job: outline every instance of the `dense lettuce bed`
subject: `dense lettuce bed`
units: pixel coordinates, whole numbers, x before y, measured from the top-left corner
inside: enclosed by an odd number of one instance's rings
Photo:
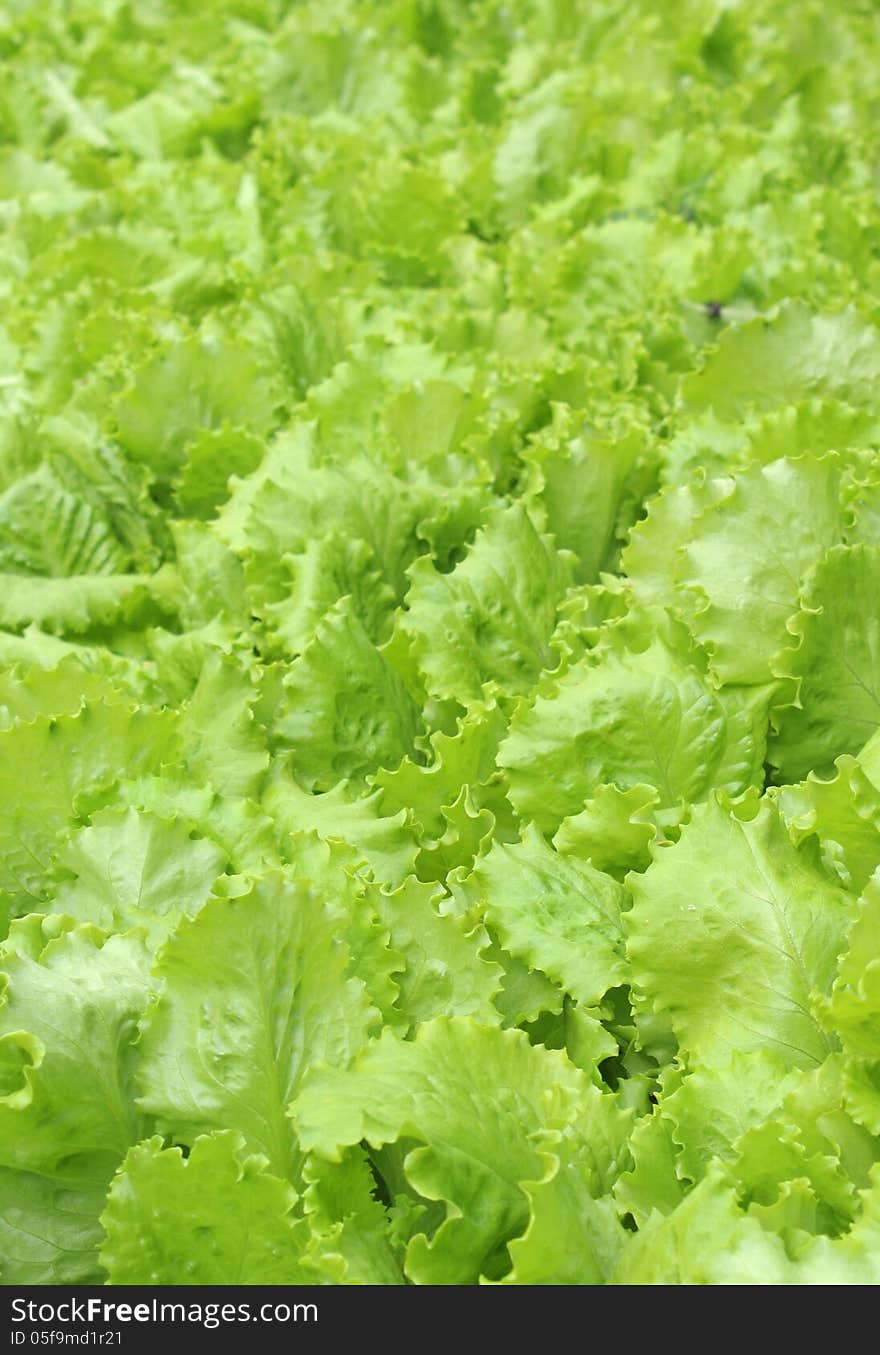
[[[587,0],[6,1],[0,15],[0,740],[3,1005],[0,1009],[0,1259],[4,1283],[875,1283],[880,1277],[880,262],[876,6],[866,3]]]

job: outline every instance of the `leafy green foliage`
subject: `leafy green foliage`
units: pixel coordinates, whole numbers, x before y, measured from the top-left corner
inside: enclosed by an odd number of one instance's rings
[[[0,12],[0,1279],[2,1284],[877,1284],[880,1247],[880,259],[876,221],[876,7],[854,0],[669,1],[565,0],[227,0],[124,5],[112,0],[17,1]]]

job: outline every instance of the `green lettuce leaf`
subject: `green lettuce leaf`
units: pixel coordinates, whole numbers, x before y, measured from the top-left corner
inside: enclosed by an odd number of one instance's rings
[[[316,892],[277,873],[268,873],[243,897],[212,899],[194,918],[183,920],[162,951],[155,970],[159,993],[147,1014],[141,1039],[140,1104],[178,1141],[190,1145],[198,1134],[231,1127],[243,1135],[249,1149],[264,1156],[276,1174],[287,1178],[301,1163],[285,1112],[311,1063],[322,1062],[344,1066],[359,1052],[374,1017],[361,983],[346,977],[349,955],[333,914]]]
[[[100,1277],[96,1254],[100,1239],[98,1221],[110,1179],[127,1150],[144,1133],[145,1121],[134,1102],[137,1022],[148,1000],[149,955],[140,932],[110,938],[92,926],[75,927],[69,919],[33,916],[16,923],[0,957],[4,988],[0,1019],[0,1164],[4,1282],[93,1283]]]
[[[525,1234],[510,1243],[511,1270],[500,1283],[523,1285],[585,1285],[607,1283],[628,1240],[611,1199],[595,1199],[589,1155],[574,1136],[567,1136],[553,1146],[554,1165],[550,1165],[543,1180],[524,1186],[530,1201],[531,1218]]]
[[[619,877],[630,870],[644,870],[650,862],[650,844],[658,838],[658,828],[651,814],[659,798],[656,788],[639,783],[623,791],[613,784],[598,785],[595,794],[586,801],[582,811],[563,820],[553,839],[553,844],[559,853],[587,860],[598,869]]]
[[[484,928],[443,909],[444,891],[410,877],[396,890],[381,889],[372,894],[376,913],[388,932],[391,946],[402,958],[403,968],[395,977],[400,992],[395,1004],[413,1029],[438,1015],[470,1016],[487,1026],[497,1019],[493,999],[500,985],[500,969],[486,954],[491,941]]]
[[[788,303],[771,319],[756,318],[747,324],[726,330],[717,348],[701,371],[691,374],[682,386],[685,400],[696,408],[711,407],[723,418],[734,420],[750,409],[764,410],[813,396],[833,397],[853,406],[870,405],[875,381],[880,373],[880,343],[876,331],[851,310],[836,316],[815,316],[802,304]]]
[[[721,1169],[716,1168],[666,1220],[658,1216],[627,1247],[611,1281],[617,1284],[745,1284],[782,1285],[875,1284],[877,1280],[878,1188],[876,1177],[863,1196],[863,1213],[852,1229],[840,1239],[819,1238],[802,1244],[799,1254],[790,1259],[782,1239],[738,1207],[734,1191]]]
[[[0,1254],[2,1258],[0,1277],[4,1285],[101,1284],[105,1277],[98,1260],[98,1250],[104,1236],[99,1221],[106,1200],[107,1182],[101,1177],[75,1185],[57,1181],[50,1176],[2,1168],[0,1172]]]
[[[193,915],[204,905],[226,862],[225,852],[214,842],[194,836],[184,823],[131,809],[104,810],[93,816],[90,825],[73,834],[57,855],[60,866],[74,878],[62,882],[55,894],[53,907],[80,922],[88,922],[112,932],[124,932],[133,927],[143,927],[154,942],[162,940],[181,915]]]
[[[335,1284],[399,1285],[404,1283],[398,1246],[392,1231],[390,1214],[375,1197],[375,1181],[367,1155],[359,1147],[346,1151],[339,1164],[316,1157],[309,1158],[304,1168],[304,1179],[309,1183],[304,1193],[303,1203],[311,1234],[307,1263],[316,1274]]]
[[[301,1147],[337,1161],[343,1147],[365,1140],[376,1148],[402,1138],[422,1141],[405,1158],[406,1179],[424,1199],[448,1200],[447,1216],[432,1237],[417,1232],[408,1245],[406,1272],[415,1283],[463,1283],[506,1267],[504,1247],[528,1223],[529,1207],[521,1183],[544,1178],[546,1157],[533,1140],[536,1131],[565,1120],[579,1105],[585,1141],[590,1144],[590,1125],[600,1137],[615,1109],[562,1056],[530,1046],[522,1033],[480,1027],[469,1021],[440,1019],[424,1024],[413,1042],[402,1042],[386,1035],[366,1053],[350,1072],[312,1076],[292,1110]],[[609,1149],[599,1136],[593,1149],[603,1161]]]
[[[42,719],[1,731],[3,796],[10,811],[0,819],[0,887],[18,900],[20,911],[39,904],[46,896],[57,849],[57,833],[74,826],[78,805],[90,798],[98,800],[118,779],[123,769],[129,774],[158,769],[175,755],[175,718],[172,712],[157,713],[101,701],[85,705],[78,713]],[[32,776],[28,797],[19,796],[21,767],[30,767]]]
[[[759,808],[747,802],[738,813],[715,799],[696,809],[676,845],[656,849],[653,863],[644,874],[629,877],[634,906],[626,918],[630,959],[638,975],[638,987],[648,1007],[666,1014],[683,1048],[696,1059],[715,1060],[723,1053],[765,1050],[777,1055],[789,1066],[807,1068],[824,1061],[834,1046],[813,1011],[814,998],[830,990],[852,915],[852,904],[846,894],[818,870],[808,851],[793,847],[775,806],[766,799]]]
[[[696,523],[680,567],[681,587],[687,591],[694,634],[710,650],[712,669],[723,683],[760,684],[770,680],[773,659],[788,641],[787,625],[798,609],[800,580],[843,535],[839,502],[839,470],[835,456],[786,459],[748,469],[730,485],[730,492],[703,513]]]
[[[547,527],[559,547],[575,554],[577,582],[594,581],[600,570],[609,567],[615,539],[621,539],[630,521],[619,522],[623,497],[645,443],[645,433],[640,427],[629,427],[625,433],[598,434],[590,425],[588,417],[559,404],[554,406],[552,424],[533,437],[523,458],[534,470],[536,485],[530,502],[543,510]]]
[[[426,556],[416,561],[409,571],[413,582],[407,596],[404,626],[413,639],[414,653],[431,693],[464,703],[481,698],[485,683],[494,683],[503,693],[523,693],[543,669],[555,666],[550,641],[556,622],[556,607],[571,578],[567,559],[559,554],[550,538],[540,536],[522,506],[494,509],[465,559],[450,573],[440,573]]]
[[[223,1285],[308,1284],[314,1280],[301,1261],[308,1238],[308,1224],[291,1216],[297,1197],[289,1183],[265,1171],[265,1158],[245,1155],[244,1139],[230,1130],[197,1137],[185,1159],[179,1148],[164,1148],[161,1137],[149,1139],[130,1150],[111,1186],[102,1220],[106,1236],[100,1255],[110,1284],[161,1285]]]
[[[880,548],[858,546],[833,548],[818,565],[805,591],[801,612],[791,620],[790,629],[801,641],[795,650],[782,653],[775,671],[798,682],[796,703],[780,710],[767,755],[784,781],[797,781],[813,770],[826,768],[841,754],[856,754],[880,724]]]
[[[508,776],[511,800],[521,817],[533,819],[544,832],[554,832],[564,819],[578,814],[599,787],[610,783],[625,792],[640,784],[654,788],[664,809],[675,809],[687,801],[702,800],[714,786],[737,793],[756,782],[762,770],[769,690],[716,692],[705,670],[705,661],[678,622],[636,614],[624,623],[608,627],[601,646],[570,667],[559,679],[539,685],[535,699],[516,712],[498,757]]]
[[[344,602],[331,610],[320,624],[310,645],[293,665],[282,683],[281,703],[275,714],[273,742],[278,749],[291,751],[293,772],[308,789],[320,791],[330,790],[345,778],[361,777],[385,765],[395,766],[411,749],[421,726],[420,714],[393,667],[370,640],[350,605]]]
[[[597,1005],[609,989],[628,981],[622,913],[625,896],[621,885],[586,862],[570,858],[550,848],[534,826],[529,827],[519,844],[496,843],[467,880],[467,892],[482,909],[506,950],[540,970],[586,1007]]]
[[[880,792],[855,759],[844,755],[836,760],[834,777],[828,781],[811,774],[806,781],[797,785],[781,787],[778,802],[794,841],[799,843],[814,834],[820,841],[824,863],[853,892],[860,893],[880,862]]]

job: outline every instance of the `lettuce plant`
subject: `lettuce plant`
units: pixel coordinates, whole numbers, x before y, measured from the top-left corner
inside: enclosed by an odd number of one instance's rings
[[[9,0],[0,16],[0,294],[0,1279],[16,1284],[863,1284],[880,1282],[880,295],[873,74],[880,27],[870,4],[811,0],[590,0],[164,0]]]

